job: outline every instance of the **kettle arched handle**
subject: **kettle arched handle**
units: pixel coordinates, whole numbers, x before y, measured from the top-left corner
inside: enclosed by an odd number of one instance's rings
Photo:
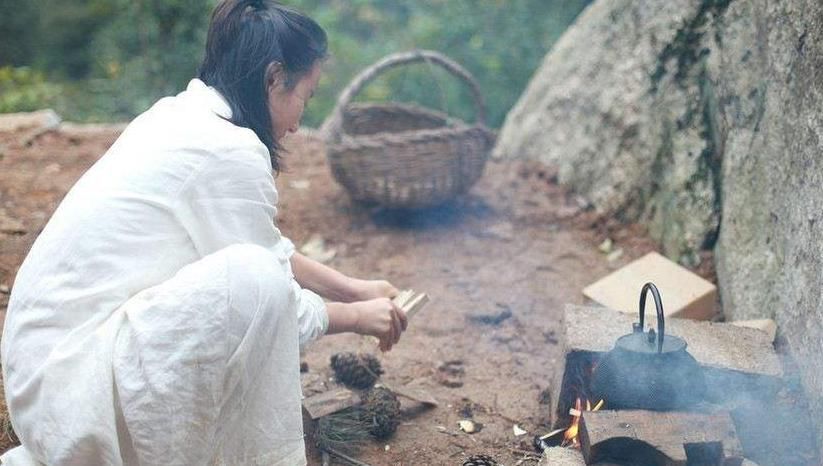
[[[645,307],[646,298],[648,291],[651,291],[656,307],[658,327],[657,336],[657,341],[658,353],[662,353],[663,344],[665,333],[665,322],[662,301],[658,288],[651,282],[647,282],[643,287],[640,294],[639,311],[639,327],[641,332],[644,327]]]

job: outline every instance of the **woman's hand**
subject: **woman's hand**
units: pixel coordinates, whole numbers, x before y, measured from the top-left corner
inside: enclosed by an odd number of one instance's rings
[[[351,286],[352,290],[351,295],[354,301],[366,301],[378,298],[394,298],[400,291],[389,282],[385,280],[372,280],[352,279]]]
[[[399,340],[402,333],[407,327],[407,319],[405,313],[400,309],[388,297],[382,297],[353,303],[354,309],[357,316],[354,331],[360,334],[373,336],[379,338],[379,347],[381,351],[389,351]]]

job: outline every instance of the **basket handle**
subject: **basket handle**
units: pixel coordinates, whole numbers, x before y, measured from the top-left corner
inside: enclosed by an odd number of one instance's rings
[[[439,65],[453,75],[461,79],[468,84],[474,100],[476,117],[478,123],[485,126],[485,104],[479,86],[470,73],[458,64],[442,54],[431,50],[414,50],[407,52],[396,53],[387,56],[364,70],[351,81],[338,98],[337,103],[330,115],[323,123],[320,130],[326,140],[332,142],[339,142],[342,134],[342,127],[343,111],[350,102],[362,89],[368,83],[385,70],[406,64],[424,61]]]

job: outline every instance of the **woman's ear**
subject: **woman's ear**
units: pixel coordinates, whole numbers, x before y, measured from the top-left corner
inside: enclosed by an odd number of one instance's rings
[[[267,89],[270,90],[274,87],[283,85],[285,81],[285,71],[281,63],[275,61],[269,64],[266,69],[266,81]]]

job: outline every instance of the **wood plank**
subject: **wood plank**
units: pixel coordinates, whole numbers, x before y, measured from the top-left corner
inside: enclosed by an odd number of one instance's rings
[[[712,458],[699,463],[728,466],[741,464],[743,459],[742,449],[731,418],[727,412],[709,414],[677,412],[662,412],[635,410],[606,411],[587,411],[582,414],[580,425],[580,439],[583,455],[587,464],[608,460],[624,460],[640,461],[644,464],[666,466],[686,466],[690,458],[694,461],[698,455]]]
[[[356,405],[360,403],[360,396],[355,392],[344,387],[340,387],[335,389],[308,397],[303,400],[303,408],[312,420],[331,414]]]
[[[437,407],[439,404],[437,400],[427,391],[421,388],[405,386],[399,388],[392,386],[387,386],[382,384],[396,395],[422,404],[431,407]]]
[[[426,306],[429,301],[429,296],[425,293],[420,292],[418,293],[411,289],[401,290],[396,297],[392,299],[393,303],[404,311],[409,319],[411,318],[424,307]]]
[[[410,289],[406,289],[401,291],[398,295],[393,298],[392,300],[397,307],[403,308],[407,303],[414,295],[414,291]]]
[[[413,298],[408,302],[406,304],[403,309],[406,314],[408,319],[410,319],[413,317],[428,304],[429,300],[428,295],[424,293],[420,293]]]

